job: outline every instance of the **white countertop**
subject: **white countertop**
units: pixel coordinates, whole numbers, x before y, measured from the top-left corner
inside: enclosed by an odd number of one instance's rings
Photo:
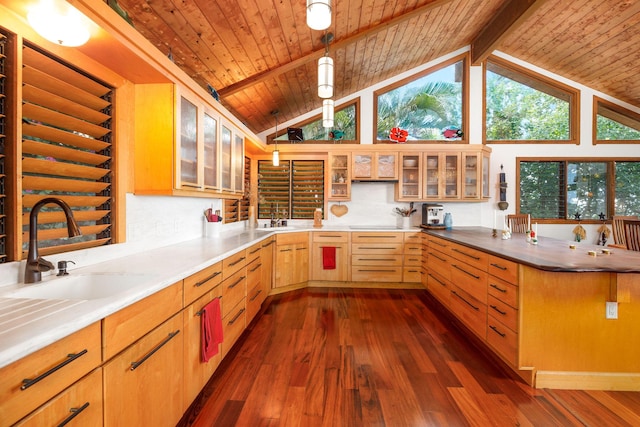
[[[70,275],[106,273],[134,274],[140,277],[140,283],[111,297],[89,300],[20,299],[3,297],[2,295],[28,285],[18,284],[0,287],[0,368],[10,364],[97,321],[221,260],[260,241],[276,232],[317,231],[420,231],[417,227],[406,229],[374,225],[353,227],[348,226],[316,228],[308,227],[301,228],[289,227],[282,229],[258,228],[235,232],[225,232],[214,238],[200,238],[164,247],[149,250],[80,268],[70,269]],[[54,276],[44,277],[42,283],[55,280],[64,280]]]

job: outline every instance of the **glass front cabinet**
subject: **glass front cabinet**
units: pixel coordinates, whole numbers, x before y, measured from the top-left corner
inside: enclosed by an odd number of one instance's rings
[[[349,201],[351,198],[351,172],[350,174],[351,157],[350,153],[329,153],[329,194],[326,200],[333,201]]]
[[[359,153],[352,153],[352,180],[394,180],[398,178],[398,167],[397,165],[398,153],[370,152]]]
[[[398,201],[410,201],[419,200],[422,198],[423,166],[422,156],[418,153],[400,153],[399,165],[400,171],[396,197]]]

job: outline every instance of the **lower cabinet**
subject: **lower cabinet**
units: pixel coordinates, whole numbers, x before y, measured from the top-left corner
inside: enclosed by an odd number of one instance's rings
[[[351,280],[356,282],[360,281],[369,282],[401,282],[403,275],[403,232],[361,232],[351,234]]]
[[[402,281],[406,283],[420,283],[422,280],[422,241],[421,237],[422,233],[416,232],[417,233],[405,232],[403,235],[403,276]]]
[[[310,279],[320,281],[347,281],[349,277],[349,265],[348,261],[349,245],[349,232],[311,232],[312,244],[311,261],[311,274]],[[331,247],[335,248],[335,269],[326,269],[324,265],[324,255],[325,247]]]
[[[103,366],[104,402],[104,426],[175,426],[184,413],[183,360],[184,349],[183,316],[181,311],[127,348]]]
[[[295,233],[284,233],[276,236],[276,252],[274,282],[274,287],[279,288],[291,285],[307,282],[309,278],[309,232],[297,232]]]

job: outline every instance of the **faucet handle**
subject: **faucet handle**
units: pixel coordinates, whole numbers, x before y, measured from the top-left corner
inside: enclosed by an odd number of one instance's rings
[[[57,275],[58,276],[68,275],[69,274],[67,271],[67,264],[70,263],[74,264],[75,266],[75,262],[70,260],[68,261],[63,261],[65,260],[61,261],[58,261],[58,269],[59,271]]]

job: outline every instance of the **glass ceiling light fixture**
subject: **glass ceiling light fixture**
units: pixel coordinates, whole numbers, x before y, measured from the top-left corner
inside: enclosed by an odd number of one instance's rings
[[[314,30],[326,30],[331,24],[331,15],[332,13],[331,0],[307,0],[307,17],[306,15],[307,25]]]
[[[40,2],[32,7],[27,15],[27,19],[32,28],[41,36],[46,39],[61,46],[74,47],[80,46],[86,43],[90,39],[89,23],[87,18],[78,10],[63,0],[40,0]]]
[[[329,44],[333,39],[333,33],[326,33],[322,36],[321,40],[325,46],[325,55],[318,60],[318,96],[324,99],[333,97],[334,75],[333,59],[329,55]]]
[[[275,129],[275,134],[274,138],[275,144],[275,148],[272,154],[272,162],[273,166],[279,166],[280,162],[279,153],[277,142],[278,134],[278,124],[277,117],[279,113],[279,111],[278,110],[274,110],[270,113],[275,117],[276,122]]]
[[[332,128],[334,125],[334,103],[333,99],[324,99],[322,109],[322,122],[324,128]]]

